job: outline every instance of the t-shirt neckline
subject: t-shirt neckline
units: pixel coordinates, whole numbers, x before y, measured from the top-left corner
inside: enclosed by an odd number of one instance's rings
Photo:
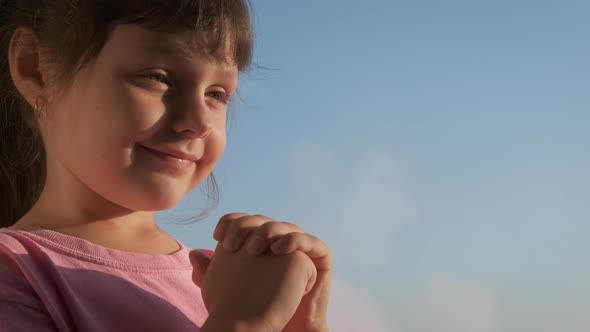
[[[178,240],[179,249],[171,254],[150,254],[129,252],[102,246],[82,238],[52,230],[35,226],[21,225],[15,225],[1,230],[23,232],[46,244],[46,245],[67,255],[101,264],[139,268],[143,269],[147,268],[160,270],[175,269],[173,270],[192,268],[188,255],[190,250]]]

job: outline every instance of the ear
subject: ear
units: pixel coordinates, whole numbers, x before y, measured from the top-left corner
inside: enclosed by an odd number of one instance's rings
[[[39,41],[34,32],[29,27],[21,26],[13,33],[9,46],[8,55],[9,66],[11,75],[16,88],[25,98],[31,105],[34,105],[37,97],[43,95],[45,88],[44,77],[41,66],[40,46]]]

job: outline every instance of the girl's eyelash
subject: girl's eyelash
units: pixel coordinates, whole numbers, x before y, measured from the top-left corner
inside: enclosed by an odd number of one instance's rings
[[[206,93],[211,96],[218,101],[224,104],[229,104],[231,100],[231,96],[227,95],[224,91],[218,90],[214,90]],[[171,84],[168,78],[165,74],[157,73],[149,73],[142,76],[148,78],[149,78],[159,82],[160,83],[165,84],[169,86],[171,86]]]
[[[206,93],[210,95],[213,94],[213,96],[211,96],[220,102],[221,102],[224,104],[229,104],[231,100],[231,96],[227,95],[224,91],[216,90]]]
[[[164,84],[169,85],[170,85],[170,81],[169,81],[167,76],[163,74],[159,73],[151,73],[143,75],[144,77],[152,79]]]

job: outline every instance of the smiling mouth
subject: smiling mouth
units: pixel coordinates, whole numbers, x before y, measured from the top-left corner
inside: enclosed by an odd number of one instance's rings
[[[173,162],[181,164],[191,164],[195,163],[195,160],[189,159],[191,157],[183,157],[168,153],[164,152],[141,145],[138,144],[138,146],[163,160],[170,162]]]

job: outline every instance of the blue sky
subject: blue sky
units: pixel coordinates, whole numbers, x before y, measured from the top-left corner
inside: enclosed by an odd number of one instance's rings
[[[241,77],[240,98],[234,101],[228,148],[215,172],[222,188],[222,204],[207,220],[188,226],[162,225],[191,247],[213,247],[212,231],[220,215],[236,211],[265,214],[277,219],[293,221],[326,241],[334,250],[336,274],[331,313],[335,331],[436,332],[589,331],[590,327],[590,266],[587,262],[590,207],[590,130],[590,61],[590,1],[311,1],[253,0],[257,33],[255,60],[259,67]],[[194,215],[204,207],[203,196],[197,190],[175,208],[157,215],[162,222]]]

